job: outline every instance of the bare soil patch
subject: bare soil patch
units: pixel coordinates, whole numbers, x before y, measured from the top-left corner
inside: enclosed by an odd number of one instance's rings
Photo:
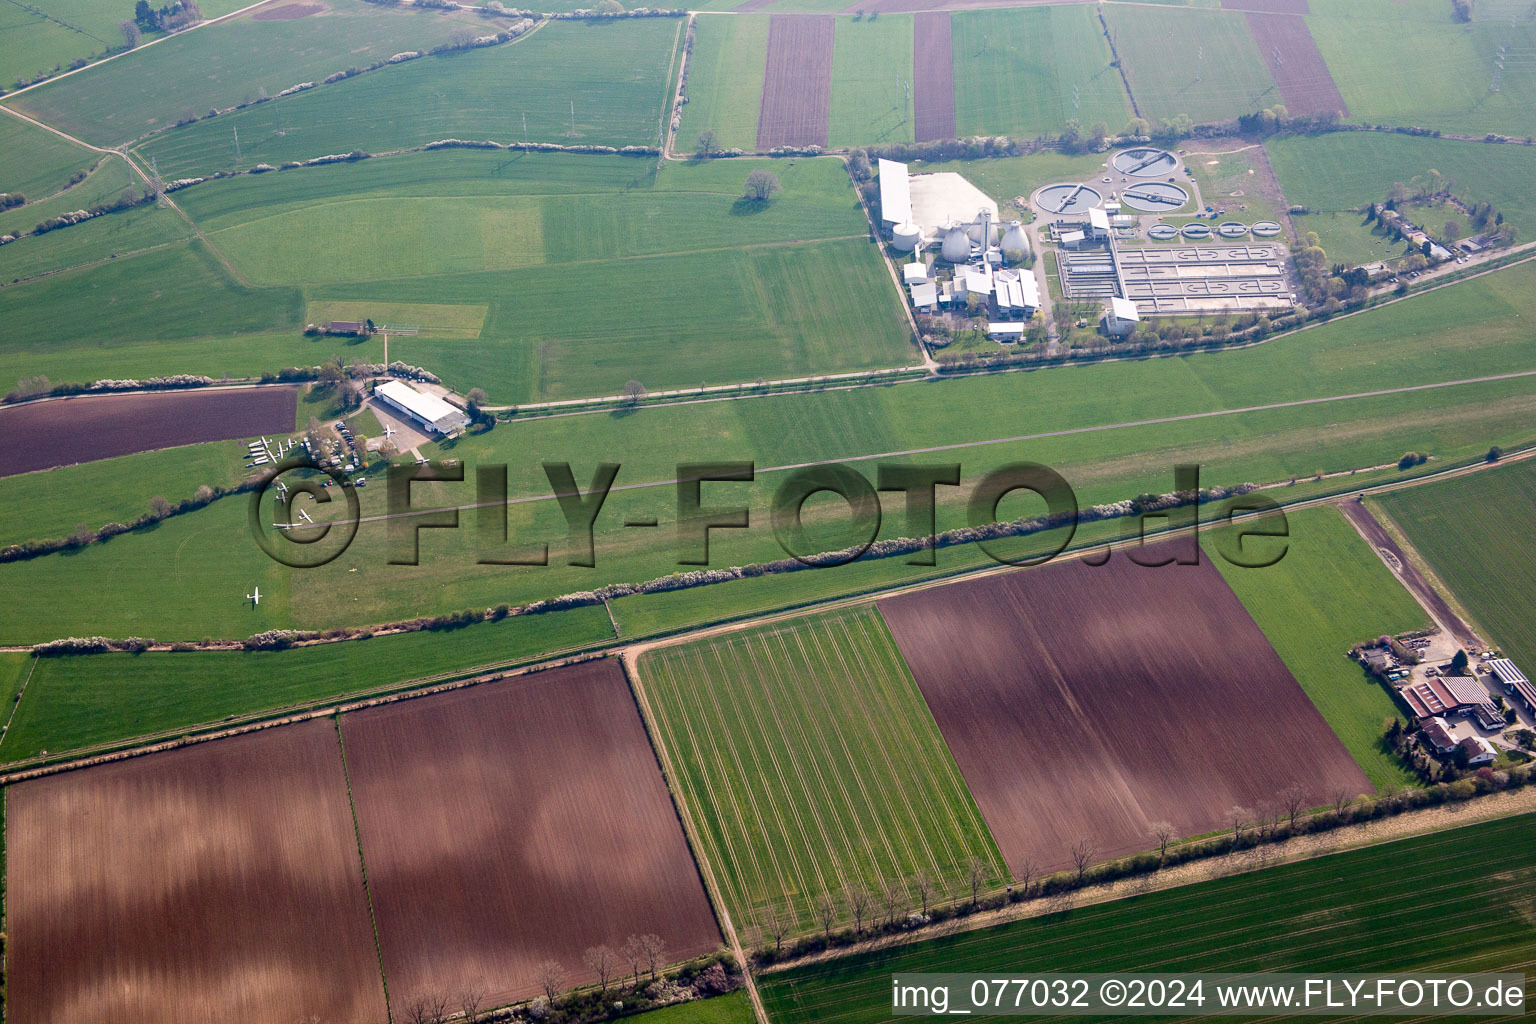
[[[398,1014],[419,998],[479,987],[490,1005],[538,995],[537,964],[551,959],[563,964],[573,984],[595,981],[583,963],[584,949],[603,943],[618,949],[631,934],[658,933],[673,960],[717,949],[722,939],[631,693],[617,661],[605,659],[350,714],[342,720],[347,759],[392,1003]]]
[[[925,12],[916,15],[914,21],[914,78],[915,90],[914,137],[917,142],[955,138],[956,133],[953,70],[953,51],[951,17],[948,12]]]
[[[1309,0],[1221,0],[1221,8],[1228,10],[1262,12],[1276,14],[1303,15],[1310,14]]]
[[[319,720],[16,784],[8,793],[9,1020],[20,1022],[85,1021],[143,1024],[187,1020],[290,1024],[295,1020],[381,1021],[386,1017],[383,990],[334,724]]]
[[[904,13],[930,11],[943,11],[1040,6],[1050,6],[1091,2],[1091,0],[869,0],[863,3],[855,3],[843,9],[839,13],[854,13],[861,11],[868,13]]]
[[[291,433],[295,427],[297,388],[266,387],[72,397],[0,408],[0,434],[7,440],[0,448],[0,477],[190,444],[246,438],[268,433]]]
[[[803,14],[770,15],[763,91],[757,137],[757,149],[765,150],[780,146],[827,145],[834,38],[834,18],[829,15]]]
[[[1245,15],[1250,32],[1272,73],[1290,115],[1337,113],[1347,117],[1348,109],[1304,19],[1294,14],[1258,13],[1250,12]]]
[[[1118,553],[1104,567],[1073,560],[897,596],[878,603],[1011,870],[1068,868],[1072,846],[1087,838],[1101,860],[1149,848],[1152,823],[1166,820],[1185,836],[1221,830],[1234,806],[1254,808],[1272,801],[1294,781],[1305,789],[1309,807],[1328,802],[1340,788],[1352,796],[1373,788],[1209,560],[1193,566],[1141,567]]]
[[[321,3],[290,3],[274,7],[267,7],[257,11],[253,16],[253,20],[291,20],[305,17],[320,13],[326,9]]]

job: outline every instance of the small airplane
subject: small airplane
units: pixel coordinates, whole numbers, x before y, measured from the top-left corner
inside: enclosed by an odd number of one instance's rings
[[[246,595],[246,599],[251,601],[255,605],[259,605],[260,601],[260,596],[259,585],[253,589],[253,592]]]
[[[393,436],[393,434],[397,432],[391,425],[385,424],[384,431],[386,439]]]
[[[313,525],[313,520],[306,510],[299,508],[298,513],[301,519],[306,523]]]
[[[276,484],[277,491],[280,499],[286,500],[288,493],[288,489],[285,483],[279,480]]]

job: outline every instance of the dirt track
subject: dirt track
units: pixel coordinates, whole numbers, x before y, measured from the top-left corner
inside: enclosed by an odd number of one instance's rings
[[[1336,113],[1347,118],[1348,109],[1304,19],[1294,14],[1249,12],[1245,15],[1250,32],[1272,73],[1288,112],[1291,116]]]
[[[1073,844],[1091,838],[1098,861],[1147,848],[1151,823],[1168,820],[1184,836],[1222,829],[1234,804],[1252,809],[1274,799],[1294,780],[1304,787],[1309,807],[1328,802],[1340,788],[1351,797],[1372,788],[1208,558],[1197,565],[1144,568],[1120,555],[1098,568],[1076,560],[924,590],[878,603],[1014,875],[1027,863],[1044,870],[1068,867]]]
[[[722,939],[628,686],[616,660],[605,659],[346,715],[341,726],[395,1019],[423,996],[479,987],[492,1005],[539,994],[536,966],[548,958],[562,963],[574,985],[596,980],[582,963],[585,948],[603,943],[618,949],[631,934],[657,933],[666,941],[670,960],[708,952]]]
[[[1362,536],[1379,554],[1384,551],[1391,556],[1383,560],[1420,604],[1445,628],[1449,630],[1458,644],[1465,648],[1472,649],[1482,646],[1470,626],[1459,616],[1409,559],[1401,547],[1363,504],[1357,501],[1345,501],[1338,506],[1345,516]]]
[[[0,432],[7,440],[0,448],[0,477],[184,445],[292,432],[296,424],[297,388],[263,387],[84,396],[38,402],[0,409]]]
[[[914,137],[917,142],[955,138],[956,134],[953,70],[953,52],[951,18],[948,12],[917,13],[914,20]]]
[[[290,1024],[295,1020],[383,1021],[384,996],[334,724],[316,721],[15,785],[8,793],[9,1020],[20,1022],[86,1021],[138,1024],[190,1020]]]
[[[757,149],[766,150],[781,146],[827,145],[835,19],[828,15],[802,14],[773,14],[770,18],[764,81],[757,135]]]

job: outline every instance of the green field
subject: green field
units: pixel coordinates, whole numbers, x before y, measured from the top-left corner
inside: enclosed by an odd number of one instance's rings
[[[883,144],[913,140],[912,114],[904,85],[912,79],[914,33],[912,16],[893,14],[871,19],[836,18],[829,118],[829,144],[834,147],[862,144]]]
[[[645,1024],[753,1024],[755,1018],[750,1001],[743,989],[726,995],[672,1006],[642,1014],[636,1019]]]
[[[318,310],[371,303],[470,309],[477,328],[392,338],[390,356],[429,367],[463,390],[479,386],[503,402],[616,393],[634,377],[654,389],[899,365],[912,358],[907,331],[844,169],[834,160],[669,164],[656,176],[654,162],[618,157],[443,151],[231,179],[184,189],[176,198],[253,286],[240,286],[199,244],[159,250],[0,293],[0,309],[24,310],[36,332],[0,322],[0,381],[40,372],[57,381],[174,372],[255,374],[293,364],[312,365],[333,354],[381,358],[381,339],[306,339],[299,332]],[[144,220],[186,231],[176,212],[146,207],[4,247],[0,265],[24,270],[43,252],[58,263],[103,259],[132,246],[113,235]],[[743,181],[757,167],[771,167],[783,189],[767,204],[741,200]]]
[[[766,56],[768,21],[767,15],[722,15],[696,18],[694,47],[688,64],[687,102],[677,145],[682,152],[692,151],[699,132],[713,130],[720,148],[756,150],[756,137]]]
[[[1319,212],[1352,211],[1385,199],[1394,182],[1409,183],[1434,171],[1454,180],[1453,193],[1467,202],[1488,201],[1520,230],[1519,242],[1536,238],[1536,194],[1525,185],[1536,175],[1536,151],[1528,147],[1412,137],[1388,133],[1347,132],[1316,136],[1290,136],[1271,139],[1264,145],[1288,201]]]
[[[1382,634],[1396,634],[1428,625],[1426,614],[1336,509],[1323,506],[1288,515],[1290,539],[1286,556],[1275,566],[1246,570],[1217,557],[1216,564],[1305,691],[1377,789],[1411,783],[1412,777],[1381,744],[1384,719],[1400,716],[1392,697],[1345,654],[1353,645]],[[1209,537],[1206,544],[1208,552],[1218,539]]]
[[[117,200],[126,189],[139,187],[143,184],[120,157],[108,156],[92,169],[86,178],[77,184],[49,198],[40,195],[30,196],[26,205],[0,213],[0,233],[17,235],[30,231],[40,222],[63,213],[95,206]]]
[[[69,656],[41,659],[0,749],[0,761],[13,762],[47,752],[53,754],[154,733],[184,729],[275,708],[303,704],[481,666],[530,660],[539,653],[599,643],[611,637],[611,628],[601,608],[584,608],[470,626],[446,635],[416,632],[274,652],[191,651]]]
[[[46,130],[37,127],[7,113],[0,113],[0,192],[23,194],[29,202],[43,199],[66,188],[74,173],[87,171],[99,161],[99,156]]]
[[[526,140],[565,145],[656,146],[681,29],[678,19],[657,18],[602,22],[554,21],[511,43],[409,61],[169,132],[145,142],[140,151],[156,159],[163,176],[178,177],[237,167],[233,131],[240,132],[240,169],[357,150],[379,154],[450,138],[512,142]]]
[[[1085,128],[1102,121],[1110,133],[1118,133],[1132,115],[1119,72],[1111,64],[1109,48],[1100,29],[1095,5],[1070,4],[1009,10],[956,12],[952,17],[956,130],[960,136],[1004,134],[1019,137],[1059,134],[1074,117]]]
[[[1309,232],[1315,232],[1330,264],[1339,263],[1352,267],[1378,262],[1385,262],[1395,267],[1402,259],[1413,251],[1406,241],[1392,242],[1386,234],[1372,229],[1374,225],[1365,224],[1362,214],[1350,212],[1325,212],[1320,213],[1292,215],[1296,230],[1303,236]]]
[[[112,521],[127,523],[148,511],[149,500],[157,495],[173,500],[191,497],[200,485],[232,485],[243,464],[243,447],[234,442],[187,446],[48,470],[46,476],[31,474],[0,478],[0,546],[30,539],[45,539],[69,535],[82,522],[94,529]],[[0,412],[0,423],[4,423],[5,412]]]
[[[1409,539],[1436,576],[1487,635],[1529,672],[1536,663],[1536,625],[1530,613],[1536,602],[1536,543],[1529,528],[1531,510],[1536,499],[1536,464],[1524,461],[1491,471],[1387,494],[1371,500]]]
[[[191,238],[192,230],[184,218],[171,209],[147,204],[120,212],[97,217],[71,227],[55,230],[40,236],[21,238],[0,249],[0,280],[11,281],[104,262],[127,254],[144,252],[181,243]]]
[[[303,300],[297,288],[255,289],[239,286],[201,243],[193,241],[0,290],[0,382],[42,372],[55,381],[90,381],[106,377],[140,377],[179,372],[246,375],[297,363],[312,364],[331,354],[339,342],[314,343],[301,339]],[[289,330],[287,346],[271,345],[266,339],[232,338],[276,329]],[[63,246],[78,246],[69,236],[99,227],[90,222],[53,233]],[[100,227],[111,233],[120,214],[104,218]],[[48,242],[52,236],[27,241]]]
[[[750,941],[772,943],[760,930],[771,912],[791,918],[794,933],[820,930],[814,908],[824,895],[838,901],[840,919],[851,920],[842,895],[851,884],[877,894],[884,882],[906,886],[919,871],[938,882],[946,897],[960,896],[970,856],[987,863],[993,884],[1006,874],[999,855],[926,706],[876,609],[866,606],[652,651],[643,656],[638,671],[693,821],[696,841],[714,868],[729,912]]]
[[[1307,23],[1354,120],[1429,128],[1475,137],[1492,131],[1523,138],[1536,133],[1536,22],[1531,21],[1528,8],[1518,12],[1513,27],[1509,18],[1454,24],[1445,5],[1432,0],[1364,0],[1358,3],[1315,5]],[[1497,92],[1493,92],[1495,62],[1500,46],[1508,46]],[[1417,60],[1401,60],[1403,53],[1416,53]]]
[[[1281,102],[1281,97],[1241,12],[1171,7],[1157,8],[1132,4],[1109,4],[1103,9],[1142,116],[1154,120],[1185,114],[1197,123],[1222,120],[1252,113]]]
[[[950,171],[962,174],[973,184],[999,202],[1001,216],[1008,219],[1019,217],[1027,221],[1033,216],[1032,211],[1022,211],[1010,204],[1017,197],[1028,198],[1038,187],[1056,182],[1092,180],[1105,172],[1105,158],[1099,154],[1069,155],[1048,149],[1016,157],[943,162],[924,162],[914,166],[914,172]]]
[[[32,658],[30,654],[21,652],[0,652],[0,724],[4,724],[11,714],[17,695],[25,684],[32,669]]]
[[[768,468],[953,443],[969,446],[915,459],[961,459],[968,482],[1005,461],[1028,459],[1055,466],[1073,482],[1084,505],[1169,488],[1174,463],[1199,462],[1205,483],[1280,483],[1282,495],[1311,493],[1310,475],[1390,465],[1359,480],[1397,479],[1394,462],[1409,447],[1436,456],[1428,468],[1529,441],[1536,416],[1536,389],[1528,378],[1175,422],[1119,427],[995,444],[995,439],[1340,394],[1341,379],[1389,364],[1400,381],[1431,382],[1526,369],[1536,342],[1518,326],[1536,303],[1532,268],[1520,266],[1244,351],[966,379],[514,422],[457,442],[450,452],[468,462],[506,462],[511,494],[538,499],[512,506],[514,536],[555,542],[555,565],[537,569],[479,565],[470,514],[459,531],[431,531],[420,567],[389,565],[388,530],[371,525],[333,566],[304,574],[303,585],[262,555],[247,535],[243,510],[224,503],[66,558],[53,556],[8,567],[12,595],[26,594],[26,617],[0,603],[7,640],[35,640],[90,631],[175,639],[248,633],[293,621],[326,626],[533,599],[676,572],[674,476],[678,462],[753,458],[759,482],[718,487],[719,502],[752,506],[759,529],[717,533],[711,558],[718,567],[784,557],[765,525],[767,508],[781,477]],[[584,569],[563,563],[564,524],[539,465],[540,460],[572,460],[583,483],[596,460],[622,462],[621,484],[659,483],[612,494],[598,524],[598,569]],[[835,590],[843,578],[893,582],[918,575],[895,559],[655,598],[712,619],[735,607],[762,607],[757,588],[778,593],[782,603]],[[132,579],[161,596],[156,604],[94,601],[99,579]],[[964,488],[942,494],[940,528],[964,525]],[[421,491],[418,504],[470,502],[473,484]],[[239,599],[255,581],[274,596],[255,617]],[[625,530],[624,520],[656,516],[662,531]],[[369,488],[363,513],[383,512],[383,495]],[[943,567],[974,556],[952,549],[939,555]],[[887,515],[884,535],[899,536],[905,521]]]
[[[119,145],[171,126],[184,117],[205,115],[211,108],[223,109],[304,83],[409,50],[427,50],[446,42],[457,28],[491,31],[495,24],[468,12],[446,12],[374,5],[358,0],[328,0],[325,12],[306,18],[258,21],[249,15],[181,34],[11,99],[9,105],[95,145]],[[217,134],[228,139],[231,128],[226,124]],[[166,179],[181,176],[161,167]]]
[[[1185,154],[1185,166],[1192,172],[1205,202],[1220,209],[1227,210],[1228,217],[1250,224],[1263,218],[1283,223],[1285,210],[1261,195],[1259,183],[1264,172],[1262,151],[1240,144],[1240,148],[1229,152],[1189,152]],[[1177,222],[1180,218],[1165,218],[1171,223]]]
[[[759,986],[775,1024],[869,1024],[896,1019],[891,1016],[891,975],[926,972],[1011,973],[1070,970],[1084,972],[1283,971],[1412,972],[1433,971],[1523,971],[1536,952],[1531,891],[1536,868],[1529,846],[1536,840],[1536,818],[1525,815],[1055,914],[766,976]],[[1445,917],[1433,932],[1403,927],[1403,900],[1410,898],[1416,914]],[[1469,887],[1485,893],[1482,913],[1462,915]],[[1404,897],[1403,879],[1417,877],[1411,897]]]

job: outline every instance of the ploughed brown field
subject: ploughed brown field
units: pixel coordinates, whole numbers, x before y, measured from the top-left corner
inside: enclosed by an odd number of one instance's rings
[[[1026,863],[1041,871],[1070,867],[1073,845],[1088,838],[1101,860],[1149,849],[1151,824],[1167,820],[1184,836],[1222,829],[1233,806],[1253,808],[1273,800],[1294,781],[1304,786],[1310,807],[1326,802],[1341,788],[1351,796],[1373,789],[1213,565],[1141,567],[1119,553],[1099,568],[1074,560],[909,593],[878,604],[1010,868],[1018,876]]]
[[[326,9],[323,5],[316,3],[289,3],[284,5],[263,7],[253,14],[253,20],[291,20],[301,18],[319,13]]]
[[[955,119],[951,15],[947,12],[916,13],[914,20],[914,70],[915,96],[914,137],[917,142],[955,138]]]
[[[18,1024],[88,1021],[103,1024],[203,1021],[286,1024],[313,1016],[337,1024],[385,1020],[384,995],[335,728],[328,720],[317,720],[16,784],[7,793],[8,837],[9,1020]]]
[[[252,437],[263,434],[293,432],[296,418],[297,388],[265,387],[71,397],[0,408],[0,432],[7,440],[0,448],[0,477],[15,474],[184,445]]]
[[[1296,14],[1251,12],[1246,14],[1249,30],[1272,73],[1288,112],[1293,115],[1311,115],[1337,112],[1342,116],[1348,116],[1348,109],[1304,19]]]
[[[582,963],[586,948],[604,943],[618,950],[630,935],[654,933],[666,940],[669,961],[702,954],[720,946],[720,933],[626,680],[617,662],[606,659],[363,711],[343,718],[345,751],[395,1018],[421,999],[479,988],[490,1006],[539,994],[537,965],[554,959],[568,971],[570,985],[596,980]]]
[[[834,36],[834,18],[829,15],[803,14],[770,15],[763,90],[757,136],[757,149],[764,150],[786,145],[794,146],[827,145]]]
[[[1221,0],[1221,8],[1229,10],[1251,11],[1278,14],[1305,15],[1310,13],[1309,0]]]

